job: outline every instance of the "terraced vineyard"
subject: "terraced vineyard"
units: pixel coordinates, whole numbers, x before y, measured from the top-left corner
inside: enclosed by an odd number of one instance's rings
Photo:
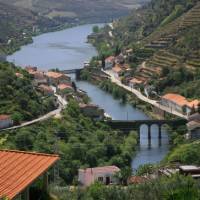
[[[168,67],[174,68],[172,67],[179,67],[182,63],[182,59],[184,58],[181,58],[181,57],[168,52],[169,51],[163,50],[161,50],[154,54],[154,56],[150,59],[148,60],[147,65],[151,67],[157,67],[161,68]]]
[[[182,31],[191,27],[194,26],[200,25],[200,3],[196,3],[198,4],[195,6],[187,12],[172,22],[164,26],[157,29],[151,35],[147,37],[143,40],[143,43],[146,44],[146,47],[153,48],[165,48],[171,45],[172,42],[176,40],[179,35]]]

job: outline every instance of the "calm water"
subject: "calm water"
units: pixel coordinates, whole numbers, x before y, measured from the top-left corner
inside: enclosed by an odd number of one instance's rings
[[[83,66],[83,61],[89,61],[91,57],[96,56],[97,54],[96,49],[86,42],[87,35],[91,33],[93,25],[85,25],[72,28],[61,31],[50,33],[45,34],[35,37],[33,43],[26,46],[22,47],[22,49],[14,54],[8,57],[8,61],[14,62],[15,64],[23,66],[29,65],[36,66],[44,70],[47,70],[52,68],[67,69],[79,68]],[[143,112],[139,110],[134,108],[128,104],[124,105],[118,100],[113,99],[112,95],[109,94],[101,90],[97,87],[87,82],[80,81],[76,83],[80,88],[87,92],[91,99],[93,103],[97,104],[101,107],[105,109],[105,112],[109,114],[114,119],[123,120],[130,119],[128,120],[141,119],[150,119]],[[164,157],[168,150],[168,138],[166,130],[162,129],[162,139],[160,142],[158,139],[158,130],[156,126],[152,126],[152,139],[151,144],[148,143],[147,134],[147,127],[143,126],[141,128],[141,139],[137,154],[132,163],[132,168],[135,169],[141,164],[148,163],[153,163],[158,162]]]

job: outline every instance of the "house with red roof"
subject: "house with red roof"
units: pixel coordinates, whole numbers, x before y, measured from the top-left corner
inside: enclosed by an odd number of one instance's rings
[[[114,56],[110,56],[106,58],[105,61],[105,67],[106,71],[107,69],[111,69],[114,65],[115,61],[115,57]]]
[[[14,200],[19,199],[29,200],[30,196],[34,195],[41,195],[45,191],[47,192],[49,181],[49,177],[48,172],[56,163],[59,159],[58,155],[30,152],[7,150],[0,150],[0,199],[7,198],[10,200]],[[43,188],[40,188],[41,192],[37,194],[30,189],[32,189],[32,185],[36,183],[41,177],[43,180]]]
[[[92,104],[88,104],[80,103],[79,105],[80,109],[83,114],[84,115],[91,118],[95,120],[102,120],[104,117],[104,109],[99,108],[99,106],[97,105]]]
[[[73,87],[72,87],[71,83],[62,83],[57,86],[57,91],[60,92],[65,93],[72,92],[73,91]]]
[[[114,73],[115,78],[119,79],[120,77],[120,75],[121,77],[124,71],[122,65],[118,64],[116,64],[112,69],[113,75]]]
[[[28,73],[35,71],[37,71],[37,67],[31,66],[26,66],[25,69]]]
[[[43,95],[48,96],[54,95],[54,91],[51,87],[47,85],[42,84],[38,86],[39,91],[43,94]]]
[[[17,78],[19,78],[23,79],[24,76],[22,76],[24,75],[18,72],[15,73],[15,74]]]
[[[62,73],[50,71],[46,73],[46,75],[48,79],[48,83],[51,85],[57,85],[63,83],[69,83],[71,82],[71,78],[68,76]]]
[[[5,115],[0,115],[0,129],[4,129],[12,126],[13,124],[13,120],[12,120],[10,115],[7,115],[3,114]]]
[[[161,97],[161,104],[166,106],[181,113],[185,114],[190,115],[192,110],[194,109],[194,111],[197,110],[199,103],[200,103],[199,100],[188,101],[186,98],[178,94],[173,93],[169,93]]]
[[[98,181],[102,183],[107,185],[114,184],[118,184],[118,180],[115,175],[121,170],[118,167],[114,166],[105,166],[103,167],[89,168],[83,169],[79,169],[78,176],[78,180],[81,185],[85,187],[87,187],[94,183],[94,182]]]

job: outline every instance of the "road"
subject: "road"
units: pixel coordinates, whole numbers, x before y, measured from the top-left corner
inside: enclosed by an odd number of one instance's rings
[[[56,93],[54,89],[54,94],[57,98],[59,103],[59,107],[55,110],[48,113],[36,119],[26,122],[23,123],[19,125],[10,127],[5,129],[1,129],[0,132],[2,131],[9,130],[13,130],[21,128],[27,126],[43,121],[53,117],[60,114],[63,109],[67,106],[68,102],[59,95],[57,94]]]
[[[134,94],[141,100],[154,106],[155,107],[156,107],[166,112],[174,115],[178,117],[180,117],[184,119],[187,119],[188,118],[187,115],[183,115],[182,113],[175,111],[177,110],[172,110],[172,109],[166,106],[162,105],[156,101],[148,98],[149,97],[144,96],[141,92],[126,85],[122,84],[120,80],[115,77],[112,71],[113,70],[101,70],[105,73],[110,76],[111,81],[121,87]],[[145,63],[144,64],[145,66]]]

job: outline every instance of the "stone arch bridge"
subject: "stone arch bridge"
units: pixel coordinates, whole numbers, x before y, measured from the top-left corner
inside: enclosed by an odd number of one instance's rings
[[[66,74],[75,74],[76,78],[76,79],[80,79],[81,71],[84,69],[82,68],[80,69],[74,69],[62,70],[61,73]]]
[[[187,120],[183,119],[176,119],[172,120],[136,120],[132,121],[114,120],[109,120],[105,122],[111,127],[111,128],[121,130],[125,132],[129,132],[133,130],[135,130],[138,132],[138,136],[140,140],[140,127],[143,125],[147,125],[148,129],[148,139],[151,140],[151,134],[152,136],[151,130],[151,126],[153,125],[157,125],[158,127],[158,138],[161,139],[162,137],[162,127],[163,125],[167,125],[174,128],[175,127],[177,127],[181,125],[185,125],[187,122]]]

